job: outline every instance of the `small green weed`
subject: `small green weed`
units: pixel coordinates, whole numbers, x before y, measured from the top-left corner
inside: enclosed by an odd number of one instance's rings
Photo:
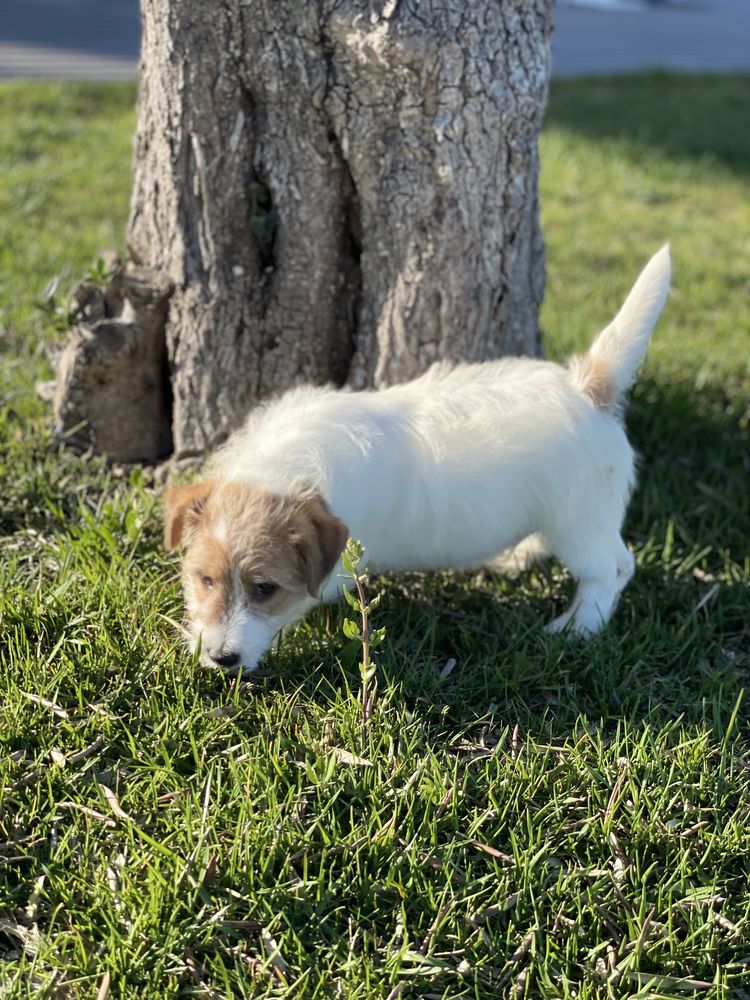
[[[362,656],[359,664],[361,681],[361,718],[363,733],[367,729],[372,713],[377,690],[376,666],[371,660],[370,652],[385,639],[386,631],[385,626],[371,631],[370,624],[370,615],[380,602],[380,594],[368,600],[363,586],[366,570],[361,564],[363,548],[360,542],[350,538],[342,557],[343,568],[349,576],[354,586],[354,593],[347,588],[343,592],[346,601],[356,614],[360,614],[360,625],[350,618],[344,618],[342,629],[346,637],[361,644]]]

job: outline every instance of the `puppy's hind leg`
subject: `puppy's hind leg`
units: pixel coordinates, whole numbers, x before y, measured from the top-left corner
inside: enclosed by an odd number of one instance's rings
[[[620,594],[633,575],[635,566],[633,557],[617,531],[594,533],[590,531],[578,539],[581,548],[577,551],[570,550],[569,545],[554,548],[555,555],[563,561],[578,582],[576,595],[571,607],[547,626],[547,632],[556,633],[568,627],[577,634],[587,637],[594,635],[607,623],[615,608]]]
[[[517,545],[507,548],[485,563],[486,568],[492,571],[512,578],[517,576],[537,563],[549,554],[549,549],[543,536],[539,534],[532,534],[523,539]]]

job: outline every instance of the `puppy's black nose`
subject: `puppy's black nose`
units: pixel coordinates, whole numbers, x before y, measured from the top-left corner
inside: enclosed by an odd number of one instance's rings
[[[238,664],[240,658],[238,653],[231,652],[219,656],[211,655],[211,659],[217,664],[223,667],[232,667]]]

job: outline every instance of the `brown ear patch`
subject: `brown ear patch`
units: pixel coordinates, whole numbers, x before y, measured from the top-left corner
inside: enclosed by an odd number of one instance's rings
[[[320,588],[324,580],[330,575],[346,545],[349,534],[347,526],[331,512],[326,503],[318,497],[310,497],[303,501],[302,511],[306,523],[301,525],[297,540],[297,546],[300,553],[303,573],[307,590],[311,596],[318,597]]]
[[[165,493],[165,512],[164,545],[168,551],[173,549],[182,543],[187,531],[198,519],[215,485],[212,480],[199,483],[172,487]]]

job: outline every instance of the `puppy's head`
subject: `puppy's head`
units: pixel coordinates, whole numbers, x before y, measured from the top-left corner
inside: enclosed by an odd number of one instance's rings
[[[331,513],[324,500],[305,492],[282,496],[245,483],[214,480],[172,488],[166,493],[165,548],[184,547],[183,584],[193,647],[200,638],[203,661],[233,670],[252,671],[280,628],[304,615],[315,603],[321,586],[332,571],[347,541],[347,527]]]

